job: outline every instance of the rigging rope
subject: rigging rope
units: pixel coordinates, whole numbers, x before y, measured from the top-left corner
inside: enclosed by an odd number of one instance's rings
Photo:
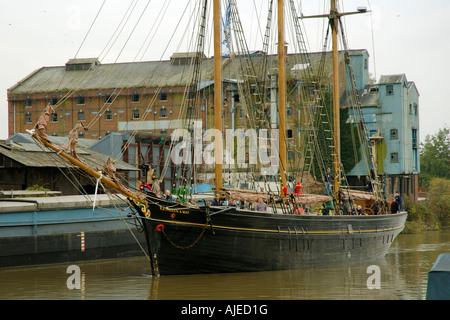
[[[126,11],[114,32],[111,36],[108,42],[100,53],[99,56],[99,61],[103,61],[110,51],[115,43],[118,39],[125,26],[136,6],[138,0],[133,0],[128,7],[127,11]],[[115,36],[115,40],[112,43],[110,47],[102,58],[103,53],[114,38]],[[124,20],[125,22],[120,30],[120,31],[121,32],[117,33]],[[129,10],[131,12],[128,14]]]
[[[106,0],[104,0],[94,19],[92,23],[81,44],[75,55],[75,59],[76,58],[79,52],[84,44],[85,41],[97,19],[101,12],[106,2]]]

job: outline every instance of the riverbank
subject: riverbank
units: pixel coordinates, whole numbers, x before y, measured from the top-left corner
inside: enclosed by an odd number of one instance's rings
[[[429,232],[450,231],[450,228],[440,228],[439,226],[431,227],[427,227],[422,225],[421,222],[413,221],[408,221],[405,223],[405,227],[404,230],[399,234],[419,234]]]
[[[428,195],[425,200],[415,202],[405,197],[405,205],[408,216],[405,228],[403,233],[418,233],[431,230],[436,231],[442,230],[450,228],[450,180],[438,178],[434,178],[430,183],[428,187]]]
[[[429,200],[425,200],[416,202],[411,201],[410,199],[406,198],[405,201],[406,210],[408,213],[407,221],[406,221],[404,230],[401,232],[404,234],[415,234],[424,232],[429,231],[435,231],[446,230],[450,228],[450,224],[443,214],[439,208],[436,208],[436,204]]]

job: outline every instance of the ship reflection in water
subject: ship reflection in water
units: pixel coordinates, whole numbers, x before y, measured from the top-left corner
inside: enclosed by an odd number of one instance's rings
[[[147,258],[130,258],[77,264],[81,272],[80,289],[69,289],[67,283],[71,273],[67,273],[68,264],[0,270],[0,299],[107,299],[206,300],[210,299],[221,300],[250,300],[339,299],[391,299],[418,300],[425,299],[428,273],[440,253],[450,252],[450,231],[428,232],[417,235],[400,235],[393,244],[385,258],[375,262],[349,265],[281,271],[228,274],[190,275],[152,277]],[[377,277],[372,265],[379,267],[379,289],[375,288]]]

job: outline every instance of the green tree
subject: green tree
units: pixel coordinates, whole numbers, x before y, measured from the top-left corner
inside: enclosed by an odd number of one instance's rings
[[[407,233],[413,233],[420,232],[424,229],[437,230],[450,227],[450,180],[442,178],[432,178],[428,187],[428,196],[427,200],[415,202],[413,199],[405,198],[406,208],[408,212],[408,216],[405,231]]]
[[[436,177],[450,179],[450,127],[447,126],[439,130],[439,132],[433,136],[427,135],[424,143],[421,144],[420,157],[420,166],[419,183],[423,186],[428,186],[432,178]]]
[[[428,200],[430,209],[435,217],[440,228],[447,228],[450,224],[450,180],[441,178],[433,178],[430,182],[428,189],[429,200]]]

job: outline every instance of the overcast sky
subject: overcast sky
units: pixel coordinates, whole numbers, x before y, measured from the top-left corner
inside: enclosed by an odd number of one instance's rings
[[[139,1],[120,37],[114,45],[107,46],[109,40],[134,0],[107,0],[88,34],[88,30],[105,0],[0,0],[0,139],[8,138],[7,119],[7,90],[36,69],[45,66],[62,66],[71,58],[100,57],[102,63],[168,59],[174,51],[187,51],[187,40],[179,41],[171,47],[166,47],[166,40],[171,37],[185,9],[190,13],[197,1],[177,0],[143,0]],[[419,91],[420,135],[422,142],[426,134],[434,134],[446,124],[450,126],[450,100],[445,96],[450,69],[449,65],[450,49],[448,18],[450,14],[450,0],[341,0],[340,5],[346,11],[353,11],[359,6],[365,6],[372,10],[371,14],[352,15],[345,18],[346,34],[351,49],[367,49],[370,55],[370,71],[378,80],[381,75],[405,73],[408,81],[414,81]],[[250,49],[261,49],[260,35],[264,33],[256,27],[258,20],[265,25],[267,0],[237,0],[245,29],[253,32],[247,36]],[[304,22],[310,51],[320,51],[323,32],[323,21],[317,19]],[[304,15],[318,14],[328,7],[328,0],[295,0],[301,5]],[[188,29],[186,25],[187,18],[183,18],[184,24],[176,29],[174,37],[184,37]],[[157,15],[167,5],[164,18],[160,23]],[[259,19],[255,13],[255,9],[265,11]],[[206,55],[212,56],[211,48],[207,47]],[[132,37],[128,37],[134,27]]]

